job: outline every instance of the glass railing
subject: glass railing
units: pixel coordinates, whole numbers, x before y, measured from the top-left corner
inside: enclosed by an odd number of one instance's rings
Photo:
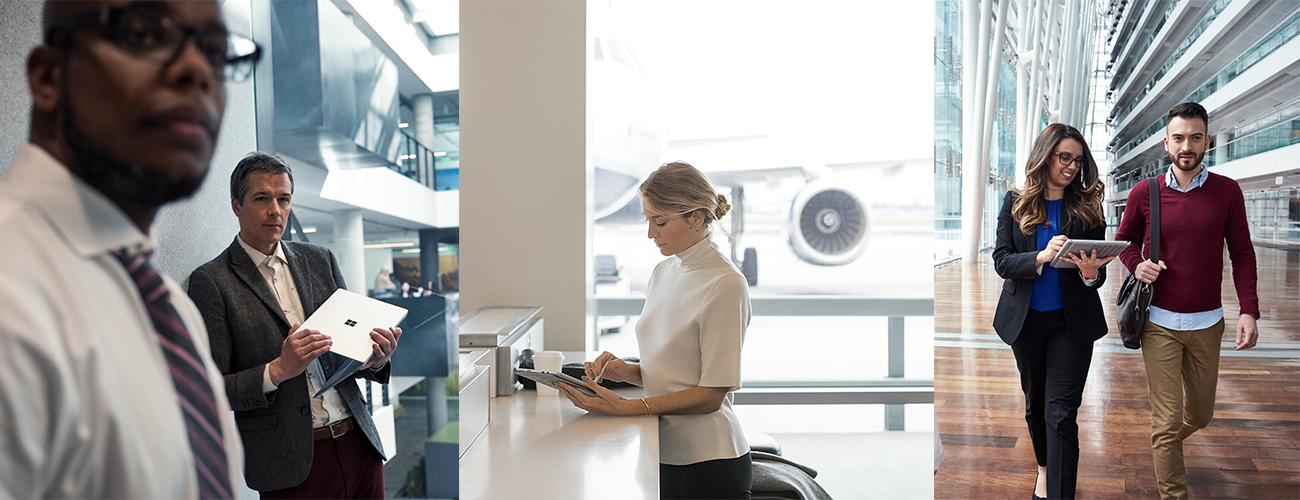
[[[434,152],[423,145],[403,129],[397,162],[389,168],[411,179],[436,191],[455,190],[459,189],[459,169],[437,169],[436,166],[440,158],[446,155],[446,152]]]
[[[1158,84],[1160,80],[1177,61],[1204,32],[1232,0],[1218,0],[1209,10],[1169,58],[1125,108],[1115,116],[1113,123],[1121,123],[1150,91]]]
[[[1246,71],[1258,62],[1274,52],[1278,48],[1295,38],[1300,32],[1300,10],[1290,16],[1276,28],[1199,88],[1180,102],[1200,102]],[[1138,145],[1160,131],[1164,127],[1165,117],[1161,116],[1131,140],[1115,150],[1114,159],[1118,159]]]
[[[1291,16],[1253,47],[1235,60],[1209,81],[1190,95],[1188,101],[1198,102],[1210,95],[1246,71],[1258,62],[1274,52],[1274,51],[1300,34],[1300,11],[1296,11]]]
[[[1134,54],[1138,57],[1146,51],[1160,33],[1164,25],[1168,20],[1170,15],[1173,11],[1182,1],[1176,0],[1171,2],[1152,31],[1150,35],[1143,39],[1130,54]],[[1118,85],[1112,85],[1111,90],[1121,90],[1128,81],[1137,71],[1132,71],[1122,72],[1123,78]]]
[[[1116,43],[1110,55],[1110,62],[1114,62],[1124,50],[1127,45],[1133,38],[1129,35],[1130,29],[1123,27],[1120,31],[1120,36],[1116,39]],[[1138,2],[1134,2],[1125,9],[1124,16],[1129,18],[1140,17],[1140,13],[1145,11],[1148,0],[1142,0]],[[1121,21],[1128,25],[1128,20],[1126,19]],[[1132,24],[1136,24],[1137,20],[1135,19]]]
[[[1295,118],[1238,138],[1208,151],[1204,160],[1205,166],[1212,166],[1226,163],[1243,158],[1270,151],[1295,144],[1300,144],[1300,118]]]
[[[1246,213],[1252,239],[1280,242],[1300,243],[1300,189],[1288,188],[1244,193]]]

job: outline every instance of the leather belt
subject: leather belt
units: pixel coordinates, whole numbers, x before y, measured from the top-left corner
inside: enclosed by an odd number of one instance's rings
[[[331,439],[337,438],[354,429],[355,423],[354,418],[350,417],[333,424],[313,429],[313,434],[314,440]]]

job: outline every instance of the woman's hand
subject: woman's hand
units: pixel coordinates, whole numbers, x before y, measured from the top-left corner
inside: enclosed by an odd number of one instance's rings
[[[635,410],[643,406],[636,400],[625,400],[610,390],[603,387],[596,383],[589,377],[584,376],[582,380],[590,388],[596,392],[597,396],[588,396],[577,389],[563,383],[556,384],[560,391],[577,407],[592,413],[600,413],[615,416],[630,416],[644,414],[644,410],[639,412]]]
[[[586,377],[594,380],[598,383],[606,380],[616,382],[634,382],[633,372],[635,368],[630,364],[615,356],[606,350],[593,361],[584,363]]]
[[[1097,279],[1099,269],[1115,259],[1115,256],[1098,259],[1096,257],[1096,250],[1094,249],[1090,254],[1086,254],[1082,251],[1077,254],[1067,254],[1062,257],[1062,261],[1068,262],[1074,264],[1079,268],[1083,278],[1090,281]]]
[[[1038,252],[1035,263],[1037,265],[1042,265],[1050,263],[1056,256],[1068,239],[1065,235],[1058,235],[1049,240],[1044,250]]]

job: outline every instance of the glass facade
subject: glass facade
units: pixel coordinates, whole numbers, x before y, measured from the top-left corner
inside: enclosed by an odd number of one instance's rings
[[[1170,57],[1139,92],[1125,109],[1118,113],[1114,123],[1118,123],[1124,120],[1128,115],[1159,82],[1177,61],[1204,32],[1232,0],[1220,0],[1212,6],[1201,20],[1193,29]]]
[[[1300,32],[1300,10],[1290,16],[1267,35],[1181,102],[1200,102],[1259,62],[1284,44],[1295,38]],[[1133,138],[1115,151],[1113,158],[1119,158],[1147,139],[1163,130],[1165,117],[1161,116]]]
[[[1140,54],[1145,53],[1152,43],[1161,32],[1170,15],[1181,1],[1171,1],[1161,16],[1159,21],[1148,36],[1144,37],[1131,53],[1129,58],[1136,61],[1140,58]],[[1119,83],[1110,87],[1114,90],[1120,90],[1135,73],[1131,71],[1125,71],[1119,75],[1121,79]],[[1118,119],[1112,119],[1112,123],[1118,123]],[[1135,13],[1140,11],[1135,9]]]
[[[962,162],[962,70],[961,59],[962,21],[961,2],[954,0],[937,0],[936,4],[935,73],[935,261],[948,260],[958,255],[962,234],[962,177],[965,171]],[[1010,51],[1004,51],[999,59],[999,77],[990,151],[988,182],[986,187],[980,249],[990,249],[995,241],[996,219],[1004,193],[1015,185],[1015,167],[1016,64],[1009,56]]]
[[[961,45],[962,41],[961,4],[958,0],[936,0],[934,82],[935,89],[934,117],[935,219],[936,259],[946,258],[954,253],[960,242],[961,185],[962,117],[961,96],[962,58]]]

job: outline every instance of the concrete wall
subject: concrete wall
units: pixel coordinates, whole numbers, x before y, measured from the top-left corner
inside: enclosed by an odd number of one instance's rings
[[[468,167],[461,171],[461,314],[486,305],[543,306],[546,323],[546,350],[584,350],[593,344],[594,283],[592,274],[591,163],[586,150],[587,123],[586,82],[587,40],[586,1],[498,1],[461,3],[461,159]]]

